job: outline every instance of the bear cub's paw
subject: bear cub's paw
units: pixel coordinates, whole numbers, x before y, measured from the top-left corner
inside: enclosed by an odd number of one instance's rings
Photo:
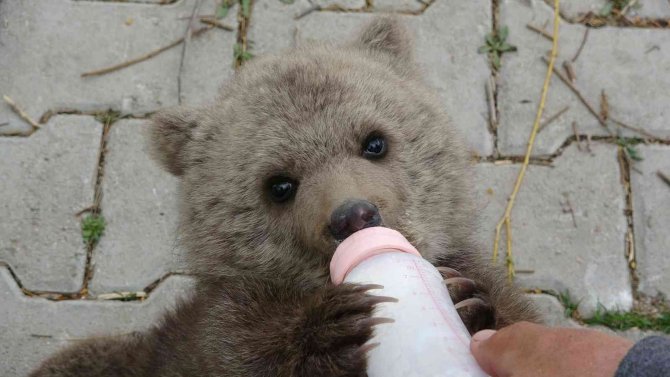
[[[494,327],[494,312],[487,295],[479,290],[475,281],[464,276],[459,272],[448,267],[436,267],[442,275],[456,309],[469,332],[473,334],[480,330]]]
[[[300,355],[294,366],[294,375],[305,376],[319,375],[338,376],[365,376],[367,352],[378,344],[368,342],[376,325],[393,322],[391,319],[372,316],[377,304],[385,302],[397,302],[395,298],[369,294],[370,290],[384,288],[376,284],[361,285],[345,283],[337,286],[329,286],[318,294],[310,298],[312,302],[306,306],[302,323],[295,333]]]

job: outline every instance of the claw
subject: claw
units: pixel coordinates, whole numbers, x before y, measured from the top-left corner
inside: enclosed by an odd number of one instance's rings
[[[360,285],[355,288],[356,291],[362,292],[375,289],[383,289],[384,287],[383,285],[375,284],[363,284],[365,285]]]
[[[394,323],[396,321],[395,320],[391,318],[381,317],[375,317],[371,318],[368,318],[362,321],[364,325],[369,326],[374,326],[382,324]]]
[[[484,308],[488,308],[489,305],[481,299],[479,298],[470,298],[465,300],[461,301],[456,304],[455,305],[456,310],[463,309],[467,309],[471,310],[476,308],[479,307]]]
[[[447,279],[457,277],[462,277],[461,273],[456,270],[452,268],[446,267],[436,267],[436,268],[441,274],[443,278]]]
[[[399,301],[398,299],[393,297],[385,296],[367,295],[369,300],[370,300],[373,305],[376,305],[380,303],[388,302],[392,302],[394,303]]]
[[[451,297],[454,302],[462,301],[465,297],[471,296],[475,292],[476,286],[475,282],[470,279],[462,277],[455,277],[444,280],[443,282],[447,287],[449,291]]]
[[[365,355],[366,354],[371,350],[379,346],[381,344],[378,342],[374,342],[372,343],[368,343],[361,346],[356,352],[356,353]]]
[[[480,298],[471,298],[458,302],[455,306],[456,309],[471,335],[478,331],[493,326],[494,322],[493,312],[490,304]]]

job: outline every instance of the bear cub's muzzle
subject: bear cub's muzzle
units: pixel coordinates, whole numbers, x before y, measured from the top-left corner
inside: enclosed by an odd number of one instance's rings
[[[337,241],[342,241],[350,235],[357,231],[370,227],[378,226],[382,224],[382,219],[378,209],[374,204],[366,200],[351,200],[346,201],[332,212],[329,227],[331,233]]]

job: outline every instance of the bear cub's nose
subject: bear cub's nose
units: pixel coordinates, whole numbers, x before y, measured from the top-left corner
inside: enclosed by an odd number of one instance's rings
[[[339,241],[343,240],[353,233],[362,229],[381,225],[381,217],[378,208],[373,204],[365,200],[348,200],[334,210],[331,216],[329,229],[334,238]]]

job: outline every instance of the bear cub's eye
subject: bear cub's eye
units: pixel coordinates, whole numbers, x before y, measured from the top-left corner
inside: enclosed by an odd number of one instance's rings
[[[379,159],[385,156],[387,152],[387,145],[386,141],[383,136],[373,133],[367,137],[363,145],[363,156],[368,159]]]
[[[278,203],[282,203],[287,201],[291,199],[295,195],[298,185],[296,181],[290,178],[282,176],[278,176],[270,179],[268,183],[269,189],[269,195],[272,201]]]

